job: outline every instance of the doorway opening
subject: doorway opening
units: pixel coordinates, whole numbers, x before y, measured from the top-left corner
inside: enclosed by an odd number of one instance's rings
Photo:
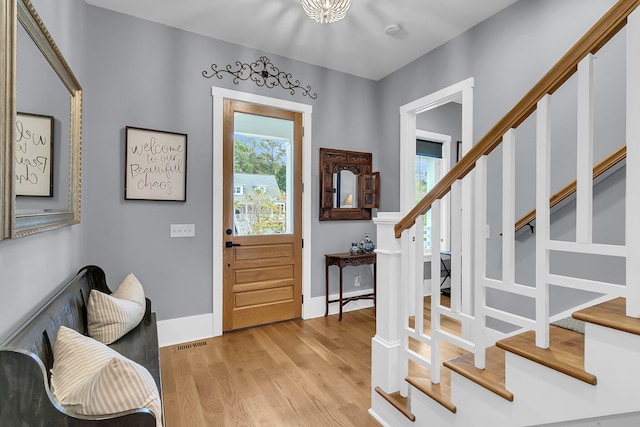
[[[460,104],[461,130],[460,157],[469,151],[473,144],[473,96],[474,78],[469,78],[460,82],[406,104],[400,107],[401,128],[400,133],[401,142],[400,165],[400,207],[402,212],[408,212],[416,205],[416,142],[418,134],[418,115],[434,110],[452,103]],[[450,269],[451,273],[451,287],[457,287],[462,290],[455,295],[465,295],[460,299],[451,301],[452,309],[459,310],[462,306],[466,310],[471,311],[472,300],[471,285],[471,277],[461,277],[460,271],[473,271],[473,256],[471,247],[463,247],[461,235],[473,235],[472,224],[472,200],[471,185],[471,176],[462,180],[462,201],[461,206],[456,205],[450,208],[450,218],[463,226],[450,228],[449,242],[451,257]],[[457,140],[451,140],[457,146],[448,148],[453,152],[458,152]]]

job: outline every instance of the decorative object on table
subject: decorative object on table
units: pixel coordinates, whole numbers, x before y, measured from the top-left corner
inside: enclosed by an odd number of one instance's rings
[[[19,112],[16,114],[15,131],[15,152],[14,156],[15,164],[15,196],[34,196],[53,197],[53,148],[54,120],[52,116]]]
[[[360,250],[358,246],[358,243],[354,242],[351,243],[350,253],[352,254],[356,254],[360,253]]]
[[[282,71],[272,63],[270,59],[262,55],[259,59],[251,63],[243,63],[239,61],[235,61],[235,67],[230,64],[223,69],[218,69],[217,63],[210,66],[211,71],[206,70],[202,71],[203,77],[208,78],[215,77],[219,79],[223,79],[223,73],[230,74],[233,78],[233,84],[238,85],[241,80],[243,81],[252,80],[257,86],[271,88],[279,86],[286,90],[289,90],[291,95],[296,95],[296,90],[300,90],[303,96],[307,96],[312,99],[317,99],[317,93],[311,93],[311,85],[302,86],[299,80],[292,78],[292,74]]]
[[[370,233],[365,233],[365,237],[359,242],[359,247],[360,251],[364,253],[368,253],[372,252],[375,248],[375,246],[374,242],[370,239],[369,234]]]
[[[351,0],[301,0],[301,5],[307,15],[312,19],[321,24],[336,22],[344,18],[351,5]]]
[[[186,202],[187,134],[146,129],[127,126],[126,131],[125,186],[125,200],[157,200]]]

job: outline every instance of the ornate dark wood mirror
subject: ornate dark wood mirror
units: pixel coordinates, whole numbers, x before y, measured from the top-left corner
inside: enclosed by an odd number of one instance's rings
[[[372,172],[372,154],[368,153],[325,148],[320,148],[320,220],[370,220],[372,215],[372,208],[379,208],[379,172]]]

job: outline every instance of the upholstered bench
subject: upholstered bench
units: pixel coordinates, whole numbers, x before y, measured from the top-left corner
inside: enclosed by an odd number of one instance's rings
[[[124,427],[134,426],[153,427],[157,426],[155,414],[148,408],[137,408],[122,412],[103,415],[81,415],[59,404],[51,388],[51,371],[54,365],[54,347],[59,329],[64,326],[87,336],[87,306],[91,290],[95,289],[109,295],[113,292],[107,286],[103,270],[95,266],[88,266],[81,269],[77,275],[67,283],[10,337],[0,344],[0,427],[31,426],[93,426],[106,427],[113,426]],[[150,301],[146,298],[146,309],[142,321],[134,328],[108,346],[127,359],[135,362],[148,370],[161,396],[161,382],[156,317],[151,311]]]

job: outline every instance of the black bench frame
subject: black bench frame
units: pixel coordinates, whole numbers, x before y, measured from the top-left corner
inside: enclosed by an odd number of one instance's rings
[[[120,413],[102,416],[89,416],[77,414],[65,409],[54,399],[50,389],[50,371],[53,366],[53,346],[59,328],[63,325],[87,335],[87,303],[90,291],[94,289],[110,294],[103,269],[96,266],[86,266],[28,320],[0,345],[0,427],[44,426],[77,427],[83,426],[110,427],[155,427],[156,421],[152,412],[145,407]],[[147,298],[145,316],[138,326],[109,346],[123,355],[147,368],[153,377],[162,396],[156,317],[151,311],[151,303]]]

